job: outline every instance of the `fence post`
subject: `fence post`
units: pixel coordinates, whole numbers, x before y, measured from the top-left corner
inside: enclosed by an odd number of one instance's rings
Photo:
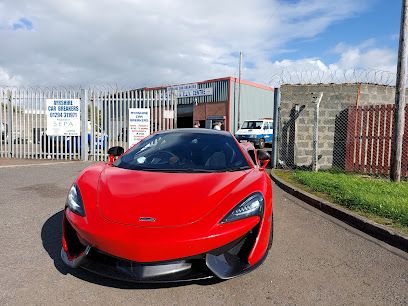
[[[174,92],[171,94],[174,106],[174,127],[176,130],[177,126],[177,112],[178,110],[177,111],[178,104],[177,106],[178,100],[177,96]]]
[[[320,92],[318,96],[312,93],[313,101],[315,105],[314,121],[313,132],[313,147],[312,166],[312,170],[316,172],[317,170],[318,172],[318,136],[319,116],[319,111],[320,103],[321,101],[323,96],[323,92]]]
[[[280,88],[274,88],[274,106],[273,113],[274,111],[273,120],[273,131],[272,138],[273,136],[272,145],[272,168],[276,168],[277,167],[278,153],[277,148],[278,150],[278,129],[279,117],[280,97]]]
[[[86,89],[81,89],[81,134],[80,138],[81,156],[81,160],[87,161],[88,159],[88,90]]]
[[[8,100],[7,110],[8,114],[7,123],[8,127],[7,136],[8,136],[7,141],[7,147],[8,151],[7,155],[9,158],[13,157],[13,129],[14,131],[13,122],[13,112],[12,95],[12,91],[8,90],[7,94]]]

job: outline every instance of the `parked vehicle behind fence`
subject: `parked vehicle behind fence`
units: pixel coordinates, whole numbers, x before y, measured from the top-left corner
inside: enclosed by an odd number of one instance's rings
[[[272,144],[273,138],[273,119],[260,119],[258,120],[245,120],[242,125],[240,129],[236,132],[235,136],[239,142],[243,142],[248,141],[254,143],[254,145],[262,149],[265,147],[265,144]]]
[[[42,152],[48,153],[55,152],[71,153],[76,153],[80,152],[81,146],[81,136],[51,136],[47,135],[47,131],[45,131],[42,136],[41,146],[42,148]],[[98,125],[94,125],[94,145],[95,149],[104,149],[108,142],[108,136]],[[92,144],[92,125],[90,121],[88,121],[88,147],[90,151]]]
[[[8,139],[8,125],[4,123],[1,123],[0,127],[1,137],[1,141],[2,143],[6,143]]]

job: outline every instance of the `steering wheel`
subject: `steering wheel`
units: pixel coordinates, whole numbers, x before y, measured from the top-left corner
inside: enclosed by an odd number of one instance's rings
[[[166,164],[166,163],[170,164],[174,164],[178,162],[179,161],[179,157],[173,153],[169,151],[165,150],[162,150],[155,153],[148,157],[148,163],[152,164],[151,163],[155,160],[153,159],[159,159],[159,161],[153,163],[156,164]]]

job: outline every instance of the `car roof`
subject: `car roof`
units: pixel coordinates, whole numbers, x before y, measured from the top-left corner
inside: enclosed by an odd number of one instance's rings
[[[223,131],[211,129],[201,128],[176,128],[178,129],[173,129],[162,131],[157,132],[157,134],[165,134],[178,133],[193,134],[191,133],[198,134],[217,135],[221,135],[233,137],[231,133],[227,131]]]

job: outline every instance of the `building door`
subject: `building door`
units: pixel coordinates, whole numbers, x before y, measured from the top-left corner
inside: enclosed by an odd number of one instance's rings
[[[183,105],[178,105],[177,112],[177,128],[192,128],[193,126],[193,105],[191,104],[187,104]]]

